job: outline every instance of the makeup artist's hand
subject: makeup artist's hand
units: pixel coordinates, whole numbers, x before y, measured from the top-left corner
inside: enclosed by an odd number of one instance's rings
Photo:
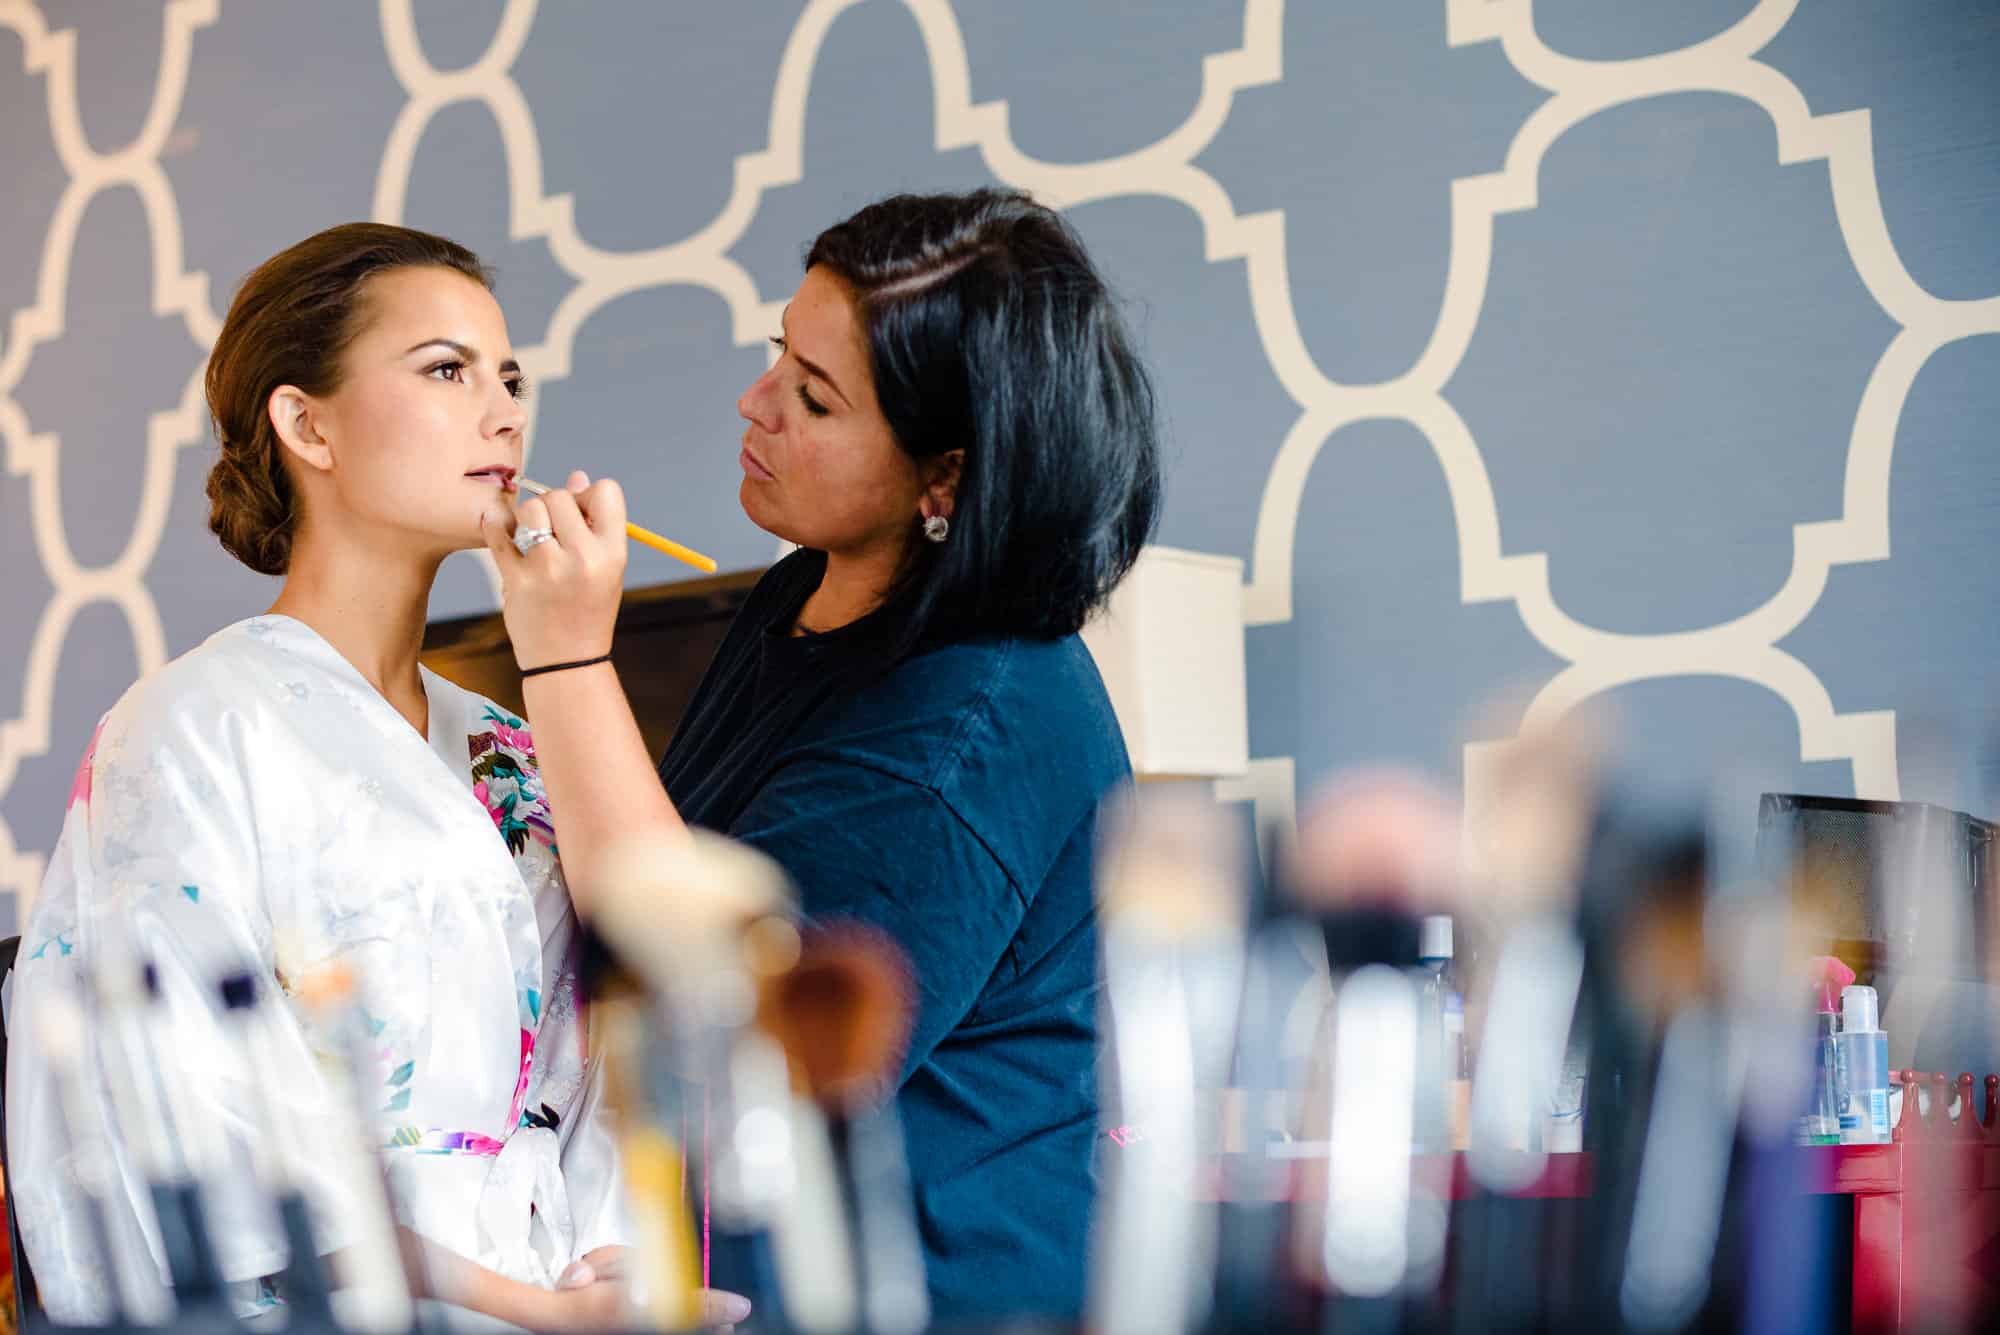
[[[482,533],[502,575],[504,619],[518,664],[525,668],[594,657],[609,652],[627,558],[626,509],[620,486],[610,478],[593,483],[581,472],[572,472],[564,489],[525,499],[511,516],[503,505],[492,506],[482,518]],[[554,538],[534,546],[524,557],[512,543],[516,527],[553,530]]]

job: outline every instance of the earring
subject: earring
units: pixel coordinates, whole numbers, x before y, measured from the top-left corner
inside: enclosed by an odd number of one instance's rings
[[[922,528],[923,536],[932,543],[943,543],[949,534],[949,521],[944,515],[932,515],[925,518]]]

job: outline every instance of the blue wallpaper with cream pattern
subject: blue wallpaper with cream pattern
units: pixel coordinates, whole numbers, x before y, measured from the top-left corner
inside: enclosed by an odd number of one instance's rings
[[[1253,773],[1221,790],[1275,820],[1336,765],[1402,759],[1471,786],[1488,743],[1591,702],[1618,711],[1634,763],[1657,779],[1935,800],[1992,814],[2000,673],[2000,0],[1180,0],[1169,6],[1102,0],[566,0],[0,2],[0,626],[0,927],[36,882],[92,723],[134,676],[269,601],[274,585],[234,566],[205,531],[202,358],[235,283],[260,258],[333,221],[375,216],[451,233],[495,263],[514,340],[533,379],[535,469],[619,475],[642,516],[736,568],[767,563],[775,546],[735,508],[736,390],[756,375],[810,235],[880,193],[1011,182],[1067,210],[1127,300],[1162,389],[1171,461],[1162,543],[1242,557]],[[470,555],[449,562],[433,603],[438,616],[493,608],[489,570]],[[635,548],[633,583],[679,578],[667,559]]]

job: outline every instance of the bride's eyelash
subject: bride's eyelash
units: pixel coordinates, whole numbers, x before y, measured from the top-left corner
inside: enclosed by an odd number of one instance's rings
[[[426,368],[425,375],[435,376],[441,371],[451,370],[452,375],[443,377],[448,383],[462,383],[467,364],[463,359],[448,359]],[[518,402],[527,398],[533,390],[525,374],[518,374],[502,380],[512,399]]]

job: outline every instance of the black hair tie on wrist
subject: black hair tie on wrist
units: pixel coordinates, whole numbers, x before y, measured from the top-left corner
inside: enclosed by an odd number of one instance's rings
[[[540,674],[556,672],[574,668],[586,667],[610,661],[613,656],[608,652],[596,657],[580,660],[543,665],[532,668],[521,669],[519,674],[523,679]]]

